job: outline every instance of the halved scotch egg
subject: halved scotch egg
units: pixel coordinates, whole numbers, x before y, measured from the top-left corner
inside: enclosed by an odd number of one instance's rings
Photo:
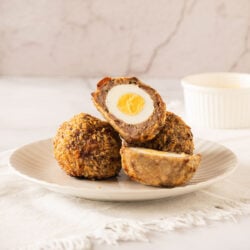
[[[115,78],[106,77],[97,84],[97,90],[92,95],[94,104],[106,119],[119,133],[128,143],[137,142],[144,142],[153,139],[160,131],[164,124],[166,117],[166,106],[159,94],[152,88],[144,84],[135,77],[127,78],[123,77]]]
[[[122,167],[125,173],[133,180],[146,185],[154,186],[173,187],[182,185],[188,182],[193,176],[200,164],[201,160],[201,154],[195,154],[191,155],[183,153],[178,153],[166,152],[155,150],[143,148],[125,147],[123,146],[120,151],[122,160]]]

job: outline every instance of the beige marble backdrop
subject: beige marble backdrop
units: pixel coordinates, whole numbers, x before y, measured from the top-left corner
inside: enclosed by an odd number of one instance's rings
[[[0,0],[0,75],[62,76],[77,76],[94,77],[106,75],[133,75],[149,77],[180,77],[192,73],[208,71],[233,71],[250,72],[250,0],[244,0],[89,0]]]

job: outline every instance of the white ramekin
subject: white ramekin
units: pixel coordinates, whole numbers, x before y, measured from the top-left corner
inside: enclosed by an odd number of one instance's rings
[[[191,75],[183,78],[181,82],[184,90],[184,96],[187,119],[190,125],[209,128],[243,128],[250,127],[250,74],[232,73],[207,73],[205,74]]]

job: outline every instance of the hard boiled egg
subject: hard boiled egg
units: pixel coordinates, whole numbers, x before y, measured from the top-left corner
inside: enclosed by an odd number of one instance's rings
[[[124,85],[118,85],[113,87],[108,93],[106,99],[106,105],[110,113],[111,113],[119,119],[129,124],[137,124],[143,122],[149,118],[152,114],[154,110],[154,104],[152,99],[148,93],[144,90],[135,85],[122,84]]]

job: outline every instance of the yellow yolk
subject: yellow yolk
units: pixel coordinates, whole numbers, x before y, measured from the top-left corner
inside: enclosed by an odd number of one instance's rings
[[[125,114],[130,115],[136,115],[142,111],[145,103],[145,101],[140,95],[133,93],[126,93],[120,97],[117,103],[117,106],[119,110]]]

